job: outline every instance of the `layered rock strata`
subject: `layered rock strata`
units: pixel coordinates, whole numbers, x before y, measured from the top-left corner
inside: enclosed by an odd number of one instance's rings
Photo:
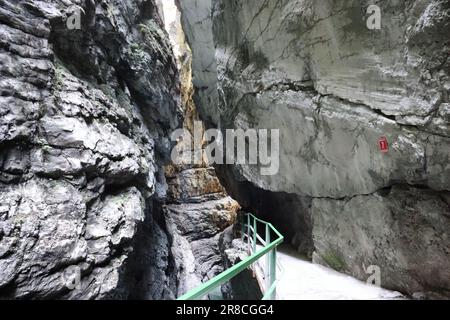
[[[99,299],[114,298],[175,298],[176,282],[173,278],[171,246],[157,203],[165,188],[163,166],[169,159],[170,144],[169,135],[181,122],[177,67],[154,2],[149,0],[115,1],[78,0],[24,1],[0,1],[0,182],[0,298],[55,298]]]
[[[261,211],[290,235],[288,241],[306,253],[314,253],[315,260],[365,280],[368,276],[366,267],[373,265],[380,267],[382,286],[418,296],[437,297],[450,297],[450,242],[448,232],[450,225],[450,114],[449,110],[450,70],[449,49],[450,3],[440,0],[418,0],[379,2],[360,0],[345,1],[281,0],[209,1],[179,0],[178,4],[183,14],[183,23],[193,54],[193,74],[200,114],[210,127],[280,129],[280,168],[277,175],[261,176],[259,166],[234,165],[221,168],[221,176],[236,199],[253,211]],[[374,18],[368,7],[377,4],[381,17],[381,29],[368,28],[367,20]],[[389,150],[380,150],[379,142],[386,138]]]
[[[180,139],[176,146],[176,150],[189,151],[190,157],[182,155],[178,158],[172,159],[174,163],[166,166],[165,171],[168,187],[167,200],[163,208],[166,224],[170,233],[177,283],[177,295],[181,296],[222,272],[227,266],[223,256],[224,248],[219,244],[225,230],[236,222],[237,214],[240,207],[238,203],[227,195],[219,180],[213,167],[209,165],[204,148],[205,141],[200,141],[200,145],[196,145],[193,139]],[[202,137],[205,131],[199,118],[193,97],[194,89],[192,78],[192,57],[190,49],[186,42],[180,20],[180,13],[174,3],[166,0],[162,5],[165,22],[174,50],[180,72],[181,86],[181,97],[184,116],[183,128],[187,134],[194,137],[196,129]],[[215,294],[221,298],[220,289]],[[211,294],[209,298],[214,298]]]

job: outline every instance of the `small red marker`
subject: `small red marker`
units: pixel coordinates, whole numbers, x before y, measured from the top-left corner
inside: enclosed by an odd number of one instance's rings
[[[379,148],[382,153],[387,153],[389,150],[389,145],[386,137],[381,137],[378,142]]]

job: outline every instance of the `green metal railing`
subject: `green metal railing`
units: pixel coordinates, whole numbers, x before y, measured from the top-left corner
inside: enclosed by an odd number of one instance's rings
[[[266,254],[265,282],[265,289],[263,300],[272,300],[276,299],[276,248],[283,242],[284,238],[271,224],[258,218],[251,214],[245,214],[241,223],[241,239],[247,242],[249,256],[245,259],[225,271],[182,296],[177,300],[196,300],[210,293],[243,271],[251,266]],[[265,237],[265,241],[258,233],[258,224],[264,225]],[[262,244],[262,248],[258,248],[258,241]],[[276,235],[272,241],[271,234]]]

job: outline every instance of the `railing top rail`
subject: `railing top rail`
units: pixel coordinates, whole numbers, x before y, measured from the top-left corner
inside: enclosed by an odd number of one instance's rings
[[[265,225],[269,226],[270,229],[276,234],[277,238],[269,244],[273,244],[275,242],[279,239],[281,239],[282,242],[284,239],[284,237],[272,224],[257,217],[251,213],[247,213],[244,215],[249,216],[255,220]],[[253,226],[251,225],[249,226],[252,231],[255,232],[255,230],[253,230]],[[278,242],[277,246],[279,244]]]
[[[252,264],[260,258],[269,252],[283,242],[284,238],[273,226],[273,225],[267,222],[257,218],[253,215],[249,213],[250,216],[260,222],[267,225],[274,231],[277,236],[277,238],[272,241],[264,247],[242,261],[209,280],[198,287],[190,291],[184,295],[178,298],[178,300],[190,300],[197,299],[212,291],[214,289],[225,283],[241,272]]]
[[[247,215],[251,216],[252,218],[261,223],[269,226],[274,233],[279,237],[283,237],[279,231],[270,223],[263,220],[259,218],[258,218],[252,214],[251,213],[247,213]]]

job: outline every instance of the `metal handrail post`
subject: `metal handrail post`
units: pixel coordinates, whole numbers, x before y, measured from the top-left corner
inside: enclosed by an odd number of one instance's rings
[[[249,253],[251,254],[250,237],[250,228],[251,230],[250,223],[250,216],[248,213],[247,218],[247,240]]]
[[[272,285],[276,280],[276,247],[274,247],[269,254],[270,258],[270,273],[269,280]],[[277,299],[276,298],[276,287],[274,287],[274,289],[270,295],[270,299],[273,300]]]
[[[257,223],[256,219],[253,219],[253,253],[256,252],[257,240]]]
[[[266,263],[265,274],[266,290],[268,290],[271,286],[272,285],[270,277],[270,265],[271,267],[270,260],[270,254],[271,256],[270,252],[267,256],[266,254]],[[266,231],[265,238],[266,244],[269,244],[271,240],[270,239],[270,228],[268,224],[266,224]]]
[[[241,241],[244,241],[245,228],[245,224],[244,217],[243,215],[240,215],[241,219],[240,217],[241,227]]]

